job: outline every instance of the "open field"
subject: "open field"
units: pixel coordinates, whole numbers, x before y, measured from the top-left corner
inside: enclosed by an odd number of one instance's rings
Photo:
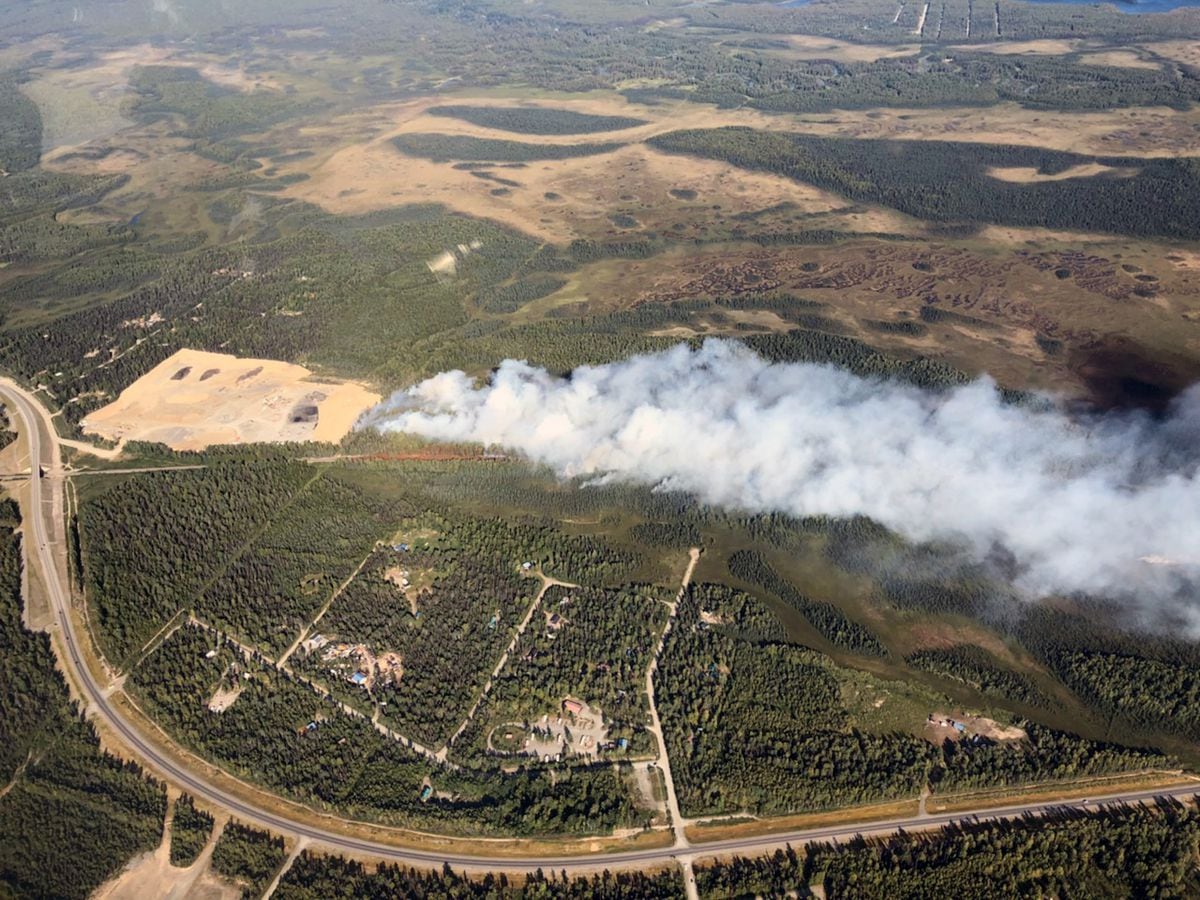
[[[967,45],[955,46],[948,49],[963,52],[1058,57],[1072,55],[1084,64],[1122,68],[1155,69],[1161,65],[1138,48],[1126,49],[1115,49],[1100,42],[1084,39],[1040,39],[1024,41],[1003,41],[980,45]],[[1170,55],[1160,51],[1161,43],[1146,45],[1143,49],[1162,56]]]
[[[356,384],[313,381],[309,371],[300,366],[271,360],[241,359],[225,355],[182,349],[127,388],[116,401],[90,414],[83,425],[84,431],[111,440],[161,442],[177,450],[199,450],[213,445],[251,442],[340,441],[363,412],[379,401],[379,396]]]
[[[837,200],[811,187],[694,161],[684,171],[644,149],[629,147],[607,155],[470,171],[398,155],[388,141],[398,135],[422,131],[497,139],[513,135],[444,116],[426,116],[425,109],[446,102],[535,107],[645,120],[647,124],[605,133],[605,141],[637,143],[667,130],[744,125],[822,135],[1009,143],[1091,153],[1167,156],[1200,152],[1199,114],[1161,107],[1049,114],[1005,102],[987,107],[839,110],[818,114],[773,114],[672,100],[653,106],[631,103],[613,93],[594,91],[587,94],[542,94],[536,99],[499,98],[477,92],[329,109],[264,131],[257,140],[288,149],[287,158],[255,160],[261,168],[296,181],[282,193],[342,214],[355,214],[433,200],[468,215],[487,217],[548,241],[631,233],[674,229],[684,236],[705,236],[703,213],[716,203],[733,215],[793,202],[801,209],[837,206]],[[46,129],[47,165],[59,172],[128,174],[132,179],[108,197],[102,206],[65,214],[75,222],[125,221],[146,209],[148,199],[172,222],[223,236],[179,191],[180,186],[218,183],[229,174],[220,163],[195,153],[194,142],[170,136],[164,121],[132,127],[121,111],[128,80],[135,63],[192,67],[216,86],[261,94],[280,94],[279,87],[306,83],[304,73],[274,74],[250,66],[229,66],[213,55],[155,47],[112,52],[71,68],[50,70],[31,81],[25,90],[38,95],[51,116]],[[582,143],[579,135],[538,136],[544,146]],[[832,39],[793,36],[799,44],[825,47]],[[696,192],[694,201],[682,204],[672,191]],[[97,97],[100,88],[117,93]]]
[[[843,205],[834,195],[774,176],[751,174],[723,164],[695,163],[682,170],[675,160],[637,143],[679,122],[724,122],[726,115],[695,104],[676,107],[667,118],[660,109],[630,105],[615,99],[548,103],[544,105],[600,115],[630,115],[652,120],[651,124],[604,134],[604,140],[631,144],[608,154],[516,165],[477,166],[471,170],[399,154],[390,142],[397,135],[428,132],[496,138],[513,136],[454,119],[424,115],[424,103],[372,110],[371,122],[395,118],[399,126],[381,130],[367,142],[354,142],[328,153],[279,168],[311,176],[286,190],[287,195],[313,202],[336,214],[358,214],[410,203],[438,202],[467,215],[489,218],[548,241],[563,242],[574,237],[616,234],[612,216],[625,215],[636,221],[635,230],[702,229],[714,203],[730,214],[751,213],[787,202],[799,213],[825,212]],[[311,133],[334,137],[348,124],[334,121],[312,131],[305,129],[295,138],[302,146]],[[569,145],[582,142],[577,136],[538,136],[537,143]],[[761,113],[738,118],[767,122]]]
[[[779,36],[786,42],[786,49],[773,51],[789,58],[801,60],[820,60],[829,59],[850,62],[872,62],[882,59],[913,56],[920,52],[920,45],[877,45],[866,43],[853,43],[836,39],[811,35],[796,34]]]
[[[498,194],[494,183],[448,165],[398,155],[389,140],[399,134],[431,132],[497,138],[509,134],[458,120],[424,115],[425,102],[378,108],[340,120],[272,133],[270,139],[318,149],[333,140],[335,149],[280,168],[311,176],[288,190],[289,195],[315,202],[338,214],[357,213],[431,199],[472,215],[487,216],[553,240],[580,232],[586,209],[597,219],[622,208],[621,195],[639,198],[643,206],[661,203],[671,188],[696,190],[700,202],[719,198],[733,214],[794,201],[804,206],[836,205],[834,198],[817,190],[693,160],[682,173],[676,162],[665,162],[643,148],[629,147],[604,156],[531,163],[516,168],[492,167],[492,173],[518,184]],[[600,115],[626,115],[649,120],[646,125],[605,134],[605,141],[636,142],[679,128],[739,125],[779,128],[781,124],[800,133],[849,137],[961,140],[1039,146],[1063,151],[1154,156],[1200,151],[1199,116],[1167,109],[1142,109],[1070,114],[1069,120],[1009,104],[980,109],[838,111],[820,116],[772,116],[748,110],[724,110],[688,103],[649,107],[600,96],[593,100],[539,101],[538,105]],[[540,144],[580,144],[576,135],[539,136]],[[366,125],[373,136],[336,146]],[[616,196],[596,191],[606,185]],[[463,102],[484,102],[483,98],[465,98]],[[646,227],[662,226],[650,217]]]
[[[184,52],[171,48],[144,44],[101,54],[82,65],[79,56],[57,45],[50,51],[57,61],[70,64],[48,69],[25,86],[25,92],[38,104],[44,123],[43,148],[47,151],[57,150],[61,153],[111,136],[134,124],[121,110],[131,91],[129,80],[134,67],[152,65],[191,66],[213,83],[241,91],[280,88],[270,77],[248,73],[244,65],[233,65],[215,55]]]
[[[798,211],[826,212],[842,204],[830,194],[773,176],[750,176],[722,163],[690,166],[682,173],[669,157],[641,146],[631,146],[600,157],[533,163],[519,169],[499,169],[500,176],[516,185],[500,189],[468,172],[442,164],[402,157],[385,141],[338,151],[313,173],[313,177],[289,189],[288,193],[339,214],[359,214],[414,202],[435,201],[464,214],[491,219],[548,241],[618,233],[610,217],[616,213],[633,217],[636,230],[672,228],[683,222],[694,231],[701,229],[709,206],[704,199],[717,200],[733,213],[752,212],[781,203],[793,203]],[[697,203],[671,196],[671,190],[695,192]],[[373,184],[370,192],[354,185]]]
[[[1097,163],[1088,163],[1071,167],[1060,172],[1044,173],[1033,167],[995,167],[988,170],[990,176],[1000,180],[1015,183],[1030,183],[1092,177],[1099,175],[1107,175],[1111,177],[1128,177],[1136,174],[1136,170],[1109,166]]]
[[[1200,48],[1195,41],[1180,41],[1164,40],[1144,45],[1145,49],[1166,58],[1190,65],[1200,64]]]

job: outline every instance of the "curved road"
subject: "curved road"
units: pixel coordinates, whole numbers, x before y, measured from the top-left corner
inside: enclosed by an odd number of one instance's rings
[[[47,415],[30,394],[8,379],[0,379],[0,390],[23,421],[31,458],[30,509],[38,512],[29,520],[25,548],[28,564],[35,564],[42,574],[66,651],[64,662],[74,683],[80,686],[92,710],[149,767],[187,791],[233,813],[283,833],[309,839],[338,851],[424,867],[450,864],[461,869],[515,871],[552,868],[576,871],[602,868],[634,868],[666,865],[688,858],[737,853],[748,854],[764,853],[785,845],[926,828],[945,824],[1004,819],[1111,802],[1133,803],[1162,797],[1193,798],[1200,787],[1125,792],[1083,800],[1033,803],[969,812],[935,814],[723,840],[685,847],[638,849],[569,856],[520,857],[426,851],[350,836],[277,813],[240,798],[174,762],[114,707],[82,658],[69,612],[70,596],[56,565],[51,543],[60,540],[56,491],[50,490],[52,504],[46,505],[39,465],[56,484],[62,473],[58,438]]]

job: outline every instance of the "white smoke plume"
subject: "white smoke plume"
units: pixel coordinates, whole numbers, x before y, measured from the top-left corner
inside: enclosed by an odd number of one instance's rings
[[[609,365],[579,368],[564,380],[519,361],[504,361],[488,383],[478,386],[462,372],[444,373],[395,395],[374,411],[367,425],[442,440],[476,442],[520,452],[566,476],[599,476],[690,492],[706,503],[739,510],[785,512],[793,515],[868,516],[911,540],[956,540],[981,560],[1003,546],[1017,564],[1016,586],[1028,595],[1084,592],[1108,597],[1170,592],[1200,559],[1200,385],[1181,396],[1163,421],[1139,414],[1072,415],[1052,403],[1034,408],[1003,403],[989,379],[939,393],[892,381],[863,378],[826,365],[767,363],[738,344],[710,339],[699,351],[686,346]]]

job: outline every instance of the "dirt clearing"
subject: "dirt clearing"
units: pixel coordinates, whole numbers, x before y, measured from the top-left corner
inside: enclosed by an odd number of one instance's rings
[[[947,715],[938,711],[930,714],[926,728],[926,737],[933,743],[940,745],[946,740],[956,741],[980,738],[998,742],[1010,742],[1028,739],[1028,734],[1022,729],[1015,726],[1005,726],[987,717],[966,714],[958,715]]]
[[[1200,42],[1189,40],[1182,40],[1178,41],[1165,41],[1149,43],[1142,45],[1144,49],[1162,57],[1190,65],[1200,65]]]
[[[184,349],[176,353],[124,390],[116,401],[91,414],[81,423],[84,431],[112,440],[134,440],[163,443],[177,450],[201,450],[212,445],[263,442],[338,442],[348,433],[362,413],[380,401],[380,396],[355,383],[337,383],[312,380],[310,371],[298,365],[273,360],[241,359],[228,355]]]
[[[1054,56],[1070,54],[1084,48],[1085,42],[1081,40],[1039,39],[1024,41],[1002,41],[989,44],[972,44],[950,46],[951,51],[974,53],[990,53],[1000,55],[1047,55]]]
[[[94,900],[142,900],[146,898],[164,898],[168,900],[237,900],[241,895],[241,891],[212,871],[210,865],[213,849],[224,825],[223,816],[218,818],[207,844],[197,860],[191,866],[180,868],[170,865],[170,826],[165,827],[161,844],[153,851],[134,858],[118,876],[99,888],[93,896]]]
[[[1075,178],[1092,177],[1103,174],[1109,174],[1119,177],[1131,177],[1137,174],[1137,169],[1112,167],[1096,163],[1089,163],[1073,166],[1060,172],[1052,173],[1043,173],[1034,167],[995,167],[988,169],[988,175],[998,180],[1013,183],[1033,183],[1065,180]]]
[[[919,44],[899,45],[886,45],[856,44],[825,37],[805,35],[788,35],[782,37],[789,45],[786,55],[794,59],[803,60],[829,59],[848,62],[874,62],[880,59],[913,56],[921,50]]]
[[[1134,51],[1130,50],[1107,50],[1082,55],[1079,60],[1085,64],[1108,66],[1123,68],[1157,69],[1161,66],[1152,60],[1144,58]]]
[[[210,712],[221,713],[230,708],[236,701],[244,689],[242,684],[238,683],[230,687],[222,686],[217,689],[207,704],[207,708]]]

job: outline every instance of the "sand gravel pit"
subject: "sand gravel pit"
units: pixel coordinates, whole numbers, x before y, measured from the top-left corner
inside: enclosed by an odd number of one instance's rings
[[[182,349],[123,391],[116,401],[89,415],[82,423],[83,431],[112,440],[160,442],[176,450],[200,450],[213,445],[264,442],[337,442],[348,433],[362,413],[380,401],[380,396],[355,383],[315,381],[310,371],[298,365],[273,360],[243,359],[228,355]]]
[[[93,900],[142,900],[146,898],[164,898],[168,900],[237,900],[242,892],[211,869],[211,857],[216,841],[224,827],[225,817],[218,813],[216,823],[205,847],[195,862],[186,867],[177,867],[170,864],[170,822],[166,825],[160,845],[154,850],[134,857],[118,875],[98,889],[93,895]]]

